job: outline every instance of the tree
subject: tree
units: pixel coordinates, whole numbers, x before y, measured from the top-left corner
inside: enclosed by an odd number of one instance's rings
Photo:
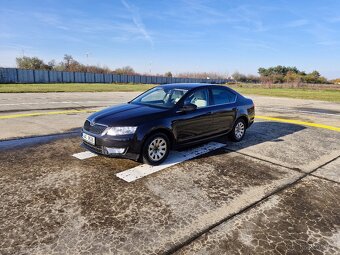
[[[299,73],[291,72],[291,71],[287,73],[284,78],[286,82],[291,83],[298,85],[302,80],[302,75],[298,74]]]
[[[298,70],[296,67],[287,67],[279,65],[278,66],[266,68],[261,67],[258,69],[258,73],[260,74],[262,82],[269,83],[282,83],[285,81],[290,83],[295,82],[293,83],[298,83],[302,81],[308,83],[326,83],[328,82],[326,78],[322,77],[318,71],[314,71],[308,74],[306,74],[306,72]]]
[[[340,84],[340,78],[338,78],[331,81],[333,84]]]
[[[22,56],[24,57],[20,57],[16,58],[17,67],[23,69],[32,69],[36,70],[41,69],[48,69],[48,67],[44,62],[44,61],[36,57],[30,57]]]
[[[68,69],[70,65],[74,60],[72,56],[71,55],[65,54],[64,57],[64,64],[66,68],[67,69]]]
[[[239,82],[246,82],[247,80],[247,79],[246,75],[242,74],[237,71],[232,74],[233,79]]]
[[[172,73],[170,71],[165,73],[165,77],[173,77]]]
[[[123,75],[132,75],[136,74],[136,73],[133,68],[129,66],[125,66],[125,67],[115,69],[113,72],[116,74]]]

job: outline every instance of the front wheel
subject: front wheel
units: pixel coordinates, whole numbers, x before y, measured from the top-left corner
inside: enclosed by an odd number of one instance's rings
[[[148,137],[144,144],[143,149],[142,155],[143,159],[143,162],[150,165],[158,165],[162,163],[167,157],[169,153],[170,148],[169,144],[169,140],[167,136],[165,134],[161,133],[157,133]]]
[[[242,140],[245,134],[246,130],[246,124],[244,120],[242,119],[237,119],[235,123],[233,128],[229,135],[229,136],[233,141],[237,142]]]

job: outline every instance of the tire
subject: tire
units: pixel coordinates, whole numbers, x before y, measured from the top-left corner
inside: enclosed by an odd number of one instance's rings
[[[143,146],[142,153],[142,158],[144,163],[151,165],[158,165],[164,162],[168,156],[170,149],[170,143],[168,138],[165,134],[161,133],[156,133],[147,138]]]
[[[242,140],[243,139],[246,132],[246,122],[242,119],[237,119],[232,130],[229,135],[230,139],[235,142],[238,142]]]

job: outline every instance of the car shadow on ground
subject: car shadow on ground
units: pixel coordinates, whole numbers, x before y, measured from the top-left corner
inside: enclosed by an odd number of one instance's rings
[[[228,134],[218,138],[211,141],[225,144],[226,146],[222,148],[213,151],[199,156],[201,158],[208,157],[212,155],[227,153],[225,150],[228,149],[232,151],[236,151],[255,146],[262,143],[269,142],[273,142],[277,143],[284,142],[284,137],[298,132],[307,128],[300,125],[286,123],[276,122],[263,121],[259,122],[255,122],[247,131],[245,136],[243,140],[239,142],[234,142],[229,139]],[[195,146],[198,147],[203,145],[201,144]],[[183,149],[179,151],[186,151]],[[194,149],[195,147],[189,148]]]

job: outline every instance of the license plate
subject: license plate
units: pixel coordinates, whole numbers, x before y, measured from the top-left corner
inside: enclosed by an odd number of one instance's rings
[[[82,136],[83,140],[93,145],[95,145],[95,137],[89,135],[85,133],[83,133]]]

